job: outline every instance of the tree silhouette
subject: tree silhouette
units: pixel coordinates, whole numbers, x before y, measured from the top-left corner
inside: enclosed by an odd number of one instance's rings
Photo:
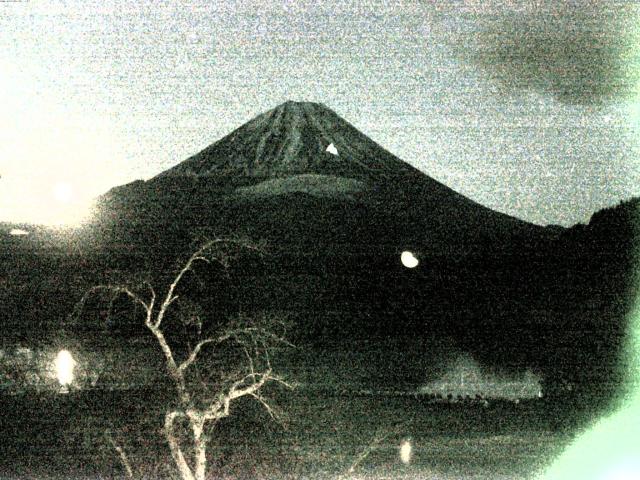
[[[277,418],[277,412],[261,392],[268,383],[276,383],[291,388],[282,378],[274,373],[271,363],[271,355],[275,347],[291,344],[285,339],[285,322],[278,315],[239,316],[212,329],[205,325],[205,312],[189,299],[187,289],[180,290],[188,275],[199,276],[195,265],[216,263],[227,269],[234,256],[230,251],[230,246],[261,252],[260,247],[245,241],[218,239],[207,241],[190,256],[168,286],[163,296],[159,296],[150,283],[144,281],[141,289],[122,285],[97,285],[88,290],[76,306],[74,314],[80,316],[87,302],[94,295],[107,294],[107,319],[111,316],[115,302],[125,298],[142,309],[145,327],[151,334],[162,352],[166,373],[175,389],[178,400],[166,409],[163,430],[173,460],[183,480],[204,480],[207,468],[208,430],[219,421],[229,415],[231,404],[243,397],[253,398],[263,406],[271,417]],[[174,312],[194,334],[196,340],[181,346],[180,339],[168,339],[168,323],[175,319]],[[179,422],[187,423],[191,448],[187,449],[178,431]],[[216,358],[225,360],[212,369],[206,359]],[[127,460],[124,464],[129,477],[134,474]],[[210,368],[197,369],[199,363]],[[117,447],[118,454],[122,457],[123,451]],[[203,374],[212,370],[213,375]]]

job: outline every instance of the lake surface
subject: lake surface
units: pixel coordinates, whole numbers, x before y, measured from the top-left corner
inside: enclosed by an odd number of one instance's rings
[[[478,404],[453,404],[429,402],[423,397],[373,394],[358,395],[320,390],[300,389],[294,392],[272,391],[269,395],[284,413],[284,423],[273,422],[257,404],[249,401],[238,403],[230,416],[211,430],[210,466],[221,477],[274,478],[330,478],[344,474],[364,450],[369,452],[357,466],[352,478],[365,474],[370,478],[526,478],[553,459],[572,438],[579,422],[560,414],[560,407],[541,401],[510,402],[495,401],[484,407]],[[17,395],[1,397],[0,430],[4,436],[0,448],[0,475],[4,478],[123,478],[123,472],[108,438],[118,441],[146,477],[169,478],[171,464],[161,430],[165,403],[172,393],[149,389],[133,389],[120,391],[85,391],[66,394]],[[413,443],[412,459],[408,465],[400,461],[398,451],[400,443],[407,438]]]

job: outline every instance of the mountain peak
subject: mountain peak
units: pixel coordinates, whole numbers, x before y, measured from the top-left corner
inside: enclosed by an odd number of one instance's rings
[[[382,148],[329,108],[320,103],[293,101],[287,101],[259,115],[200,152],[159,175],[162,176],[200,176],[231,175],[265,177],[278,177],[300,174],[316,174],[358,177],[377,175],[395,175],[417,172],[413,168]]]
[[[303,110],[309,110],[320,109],[331,110],[322,103],[306,101],[300,101],[288,100],[275,107],[275,109],[287,109],[296,111]]]

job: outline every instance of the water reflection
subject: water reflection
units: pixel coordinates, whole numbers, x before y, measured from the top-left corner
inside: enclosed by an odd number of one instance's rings
[[[58,354],[55,361],[55,366],[56,376],[59,383],[63,388],[67,388],[74,381],[74,371],[76,363],[71,354],[68,350],[61,350]]]

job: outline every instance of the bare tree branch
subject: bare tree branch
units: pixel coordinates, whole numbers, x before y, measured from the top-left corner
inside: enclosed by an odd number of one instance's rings
[[[116,451],[122,464],[125,469],[127,476],[127,478],[132,479],[134,478],[134,473],[127,455],[123,448],[118,444],[116,442],[113,437],[109,431],[107,431],[106,434],[107,439],[111,444]]]
[[[242,337],[245,336],[252,338],[254,344],[257,342],[253,338],[256,336],[266,337],[276,343],[281,343],[287,346],[294,346],[284,338],[273,333],[265,329],[257,327],[246,327],[244,328],[230,330],[216,338],[209,338],[199,341],[192,350],[187,358],[179,365],[178,369],[183,372],[189,368],[196,360],[202,348],[208,344],[220,344],[231,339],[235,339],[238,343],[243,344]],[[263,348],[264,354],[268,364],[270,363],[268,351],[269,350],[264,341],[261,341]]]
[[[219,343],[221,339],[208,338],[197,343],[196,345],[189,355],[188,358],[181,363],[178,368],[179,372],[184,372],[191,365],[196,361],[197,357],[201,350],[203,346],[212,343]]]
[[[253,359],[252,357],[245,346],[243,346],[243,351],[248,361],[250,372],[252,374],[256,373],[255,372]]]
[[[189,405],[191,401],[191,396],[187,390],[185,380],[182,372],[178,367],[176,363],[171,349],[162,330],[153,324],[149,324],[148,327],[156,338],[165,357],[167,369],[169,374],[173,380],[183,405]]]
[[[271,418],[275,420],[278,420],[279,418],[278,414],[274,411],[273,407],[267,403],[263,397],[257,393],[256,393],[249,394],[263,405],[263,406]]]
[[[155,291],[152,285],[147,281],[143,282],[147,285],[150,291],[151,295],[151,299],[148,305],[148,308],[146,312],[147,314],[145,322],[147,324],[151,323],[151,320],[153,312],[154,306],[155,308],[156,295]]]
[[[206,254],[214,245],[226,243],[238,243],[232,240],[222,239],[215,239],[204,243],[195,253],[194,252],[181,269],[169,287],[166,295],[156,319],[155,327],[160,327],[168,307],[179,297],[174,293],[178,285],[179,285],[186,273],[192,270],[195,263],[201,261],[207,263],[211,263],[212,259],[226,268],[228,265],[220,257],[213,255],[207,256]]]
[[[205,243],[191,255],[170,283],[163,297],[157,297],[156,292],[149,282],[143,282],[148,287],[150,297],[147,303],[133,290],[125,286],[99,285],[88,290],[78,303],[74,313],[81,313],[89,297],[99,292],[111,293],[108,306],[110,315],[117,297],[124,294],[135,304],[141,305],[145,312],[145,325],[157,341],[164,356],[166,371],[177,389],[179,406],[168,411],[165,416],[164,431],[174,462],[183,480],[205,480],[207,437],[204,432],[207,422],[215,422],[229,415],[231,403],[238,398],[249,396],[258,401],[273,419],[280,418],[275,409],[259,392],[269,382],[278,383],[289,388],[293,387],[272,372],[270,350],[278,345],[292,346],[284,337],[285,323],[279,319],[262,314],[261,321],[243,316],[229,323],[225,330],[201,339],[191,348],[180,363],[176,359],[175,345],[170,344],[163,330],[163,322],[169,309],[181,296],[176,293],[187,272],[194,272],[195,264],[199,262],[209,263],[216,262],[226,269],[229,264],[229,255],[213,250],[220,245],[232,243],[254,251],[261,252],[261,247],[237,240],[216,239]],[[211,396],[196,389],[193,382],[187,382],[186,371],[202,358],[204,346],[221,346],[226,343],[233,349],[240,349],[247,361],[236,375],[222,382],[218,391]],[[188,463],[175,430],[175,422],[182,418],[188,420],[191,431],[192,450],[187,450],[191,458]],[[186,315],[196,315],[199,335],[201,330],[200,310],[187,306]],[[163,298],[158,309],[156,304],[158,298]],[[121,457],[125,452],[115,447]]]

